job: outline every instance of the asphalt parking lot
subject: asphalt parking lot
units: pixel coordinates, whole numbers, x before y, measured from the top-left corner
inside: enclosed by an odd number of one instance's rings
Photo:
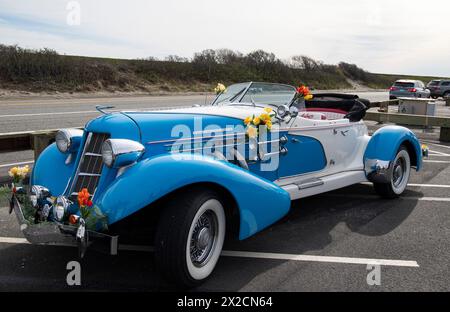
[[[423,171],[412,175],[408,189],[404,197],[394,200],[386,200],[378,198],[369,184],[361,184],[294,202],[290,213],[282,220],[260,233],[244,241],[229,241],[213,275],[206,283],[193,291],[450,291],[450,268],[448,260],[450,253],[450,145],[430,143],[430,157],[426,160]],[[174,290],[173,286],[165,282],[154,269],[151,251],[133,246],[123,246],[118,256],[108,256],[92,251],[81,261],[82,275],[82,286],[69,287],[66,283],[66,266],[69,261],[77,260],[77,250],[70,247],[29,245],[22,237],[14,215],[9,215],[6,207],[0,209],[0,290],[122,290],[129,291]],[[366,264],[380,264],[380,285],[368,285],[367,278],[373,269]]]
[[[285,218],[266,230],[244,241],[229,241],[215,271],[209,280],[196,291],[449,291],[450,222],[450,144],[430,142],[430,157],[426,160],[423,171],[413,174],[405,197],[395,200],[383,200],[376,196],[371,185],[362,184],[294,202],[291,211]],[[90,251],[82,262],[82,286],[70,288],[66,282],[68,261],[77,260],[77,250],[69,247],[53,246],[36,246],[27,244],[21,233],[14,215],[8,215],[6,207],[0,207],[0,290],[74,290],[174,290],[173,286],[165,282],[155,270],[151,250],[146,246],[122,246],[118,256],[109,256]],[[91,109],[99,101],[90,99],[35,103],[10,103],[4,101],[0,123],[0,132],[44,129],[80,125],[99,114]],[[7,170],[13,165],[32,165],[33,151],[0,153],[0,184],[5,180]],[[110,99],[119,109],[155,107],[174,103],[174,98],[159,97],[146,102],[147,98]],[[373,269],[367,265],[380,264],[380,285],[369,285],[366,280]],[[180,97],[179,106],[190,105],[204,97]],[[372,100],[384,100],[386,93],[365,94]],[[436,133],[427,134],[419,128],[421,138],[435,139]]]

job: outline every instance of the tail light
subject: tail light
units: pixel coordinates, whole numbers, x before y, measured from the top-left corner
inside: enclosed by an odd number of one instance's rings
[[[415,88],[409,88],[408,90],[409,92],[413,92],[413,93],[417,92],[417,89]]]
[[[393,86],[393,87],[390,88],[390,91],[394,91],[398,90],[398,88]]]

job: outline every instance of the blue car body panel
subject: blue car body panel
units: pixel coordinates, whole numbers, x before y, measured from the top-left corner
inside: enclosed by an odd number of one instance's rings
[[[182,160],[176,159],[171,155],[164,155],[142,160],[130,168],[122,175],[117,178],[96,200],[97,204],[108,216],[110,224],[116,222],[147,206],[167,194],[182,187],[197,183],[215,183],[228,190],[237,202],[240,216],[240,225],[239,238],[244,239],[272,224],[284,216],[289,210],[291,202],[288,193],[270,181],[263,179],[228,162],[216,160],[208,156],[185,154]]]
[[[366,149],[364,156],[364,160],[369,159],[376,159],[386,161],[393,161],[401,145],[408,141],[413,147],[417,161],[416,167],[418,172],[422,166],[422,151],[420,143],[415,134],[410,130],[404,127],[398,126],[386,126],[376,131],[371,138]]]
[[[288,142],[286,146],[289,152],[286,156],[280,159],[279,174],[280,178],[319,171],[325,168],[327,164],[327,161],[324,149],[320,141],[314,138],[306,136],[293,135],[289,134],[288,136]]]
[[[45,149],[37,160],[33,168],[33,171],[30,178],[30,185],[41,185],[46,187],[51,191],[53,195],[58,195],[63,194],[75,170],[75,163],[74,161],[67,165],[65,164],[66,158],[69,156],[61,153],[58,149],[55,143],[53,143]]]

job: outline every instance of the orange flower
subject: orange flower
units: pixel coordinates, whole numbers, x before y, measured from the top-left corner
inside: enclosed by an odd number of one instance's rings
[[[77,197],[80,208],[82,206],[92,206],[92,203],[89,198],[90,198],[91,194],[90,196],[88,189],[86,188],[84,188],[78,193],[78,197]]]
[[[301,86],[297,88],[297,93],[301,94],[302,96],[306,96],[310,94],[310,91],[308,87],[304,86]]]

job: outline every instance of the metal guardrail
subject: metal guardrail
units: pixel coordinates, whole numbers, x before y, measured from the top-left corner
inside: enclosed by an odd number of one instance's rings
[[[371,103],[371,108],[375,107],[379,107],[379,112],[367,112],[364,120],[375,121],[380,123],[384,122],[415,126],[431,126],[440,127],[440,141],[446,142],[450,142],[450,117],[442,117],[415,115],[401,114],[396,113],[392,114],[388,113],[388,107],[391,105],[399,105],[399,100],[390,100],[392,101],[374,102]],[[34,150],[35,160],[45,148],[54,141],[55,136],[58,129],[49,129],[51,130],[32,131],[16,132],[0,134],[0,152],[8,152],[28,150]]]

